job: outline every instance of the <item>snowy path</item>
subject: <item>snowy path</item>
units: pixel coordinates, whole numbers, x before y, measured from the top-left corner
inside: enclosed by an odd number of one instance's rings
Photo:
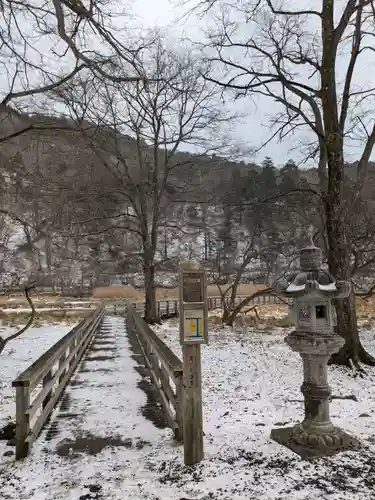
[[[31,455],[21,463],[5,465],[0,472],[0,498],[47,500],[56,499],[72,500],[99,499],[139,499],[142,488],[142,464],[158,452],[160,447],[172,447],[171,431],[157,428],[142,416],[141,411],[147,400],[145,393],[136,386],[142,378],[135,370],[137,363],[133,360],[125,330],[123,318],[106,317],[91,346],[47,427],[33,447]]]

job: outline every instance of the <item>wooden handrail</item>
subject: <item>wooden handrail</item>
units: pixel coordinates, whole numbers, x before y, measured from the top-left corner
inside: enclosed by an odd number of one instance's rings
[[[82,321],[39,358],[11,383],[16,389],[16,460],[22,459],[28,455],[31,446],[40,433],[50,416],[60,397],[92,339],[104,314],[104,308],[99,308]],[[31,402],[32,390],[42,383],[42,387]],[[40,412],[32,426],[31,420],[39,410]]]
[[[141,334],[146,335],[157,351],[166,367],[171,373],[172,377],[175,374],[182,373],[182,362],[175,354],[156,334],[134,309],[131,305],[128,308],[128,314],[130,313],[136,326],[138,332],[143,333]]]
[[[70,340],[76,336],[78,332],[84,325],[87,320],[86,318],[77,325],[48,350],[44,353],[12,382],[12,387],[23,386],[29,386],[31,391],[35,385],[34,382],[38,383],[42,376],[57,359]]]
[[[175,437],[178,441],[183,441],[183,415],[182,411],[183,391],[183,365],[181,361],[156,334],[143,319],[132,305],[128,304],[126,318],[128,331],[133,332],[136,336],[153,384],[158,391],[168,425],[174,431]],[[174,388],[171,383],[172,379]]]

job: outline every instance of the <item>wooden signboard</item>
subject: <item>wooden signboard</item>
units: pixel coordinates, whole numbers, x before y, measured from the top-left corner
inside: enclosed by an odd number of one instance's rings
[[[182,269],[180,273],[180,341],[181,345],[191,344],[195,343],[202,344],[207,344],[208,340],[207,335],[207,317],[208,313],[206,287],[206,278],[204,270],[186,270]]]
[[[184,465],[193,465],[201,461],[204,455],[203,442],[202,384],[201,375],[201,344],[207,343],[207,313],[208,315],[206,277],[205,273],[196,262],[185,262],[181,264],[179,280],[180,288],[180,306],[179,310],[180,320],[180,341],[183,353],[183,373],[184,401],[183,406],[184,410],[183,423],[184,449]]]

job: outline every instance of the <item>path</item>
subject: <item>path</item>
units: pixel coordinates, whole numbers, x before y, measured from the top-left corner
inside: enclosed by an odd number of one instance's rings
[[[147,397],[144,390],[146,382],[137,371],[136,356],[131,350],[124,326],[124,318],[106,316],[76,374],[67,389],[49,424],[33,447],[31,454],[24,462],[16,463],[11,472],[9,467],[0,473],[0,498],[47,500],[132,499],[153,498],[142,494],[142,484],[149,482],[150,465],[155,457],[163,455],[174,447],[170,429],[162,429],[162,422],[158,421],[158,428],[142,415],[147,413]]]

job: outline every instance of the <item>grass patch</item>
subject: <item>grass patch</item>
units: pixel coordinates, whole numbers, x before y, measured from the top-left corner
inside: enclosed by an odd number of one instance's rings
[[[134,300],[142,300],[143,296],[143,292],[138,290],[131,286],[127,285],[113,285],[115,286],[102,287],[98,287],[93,290],[92,297],[102,299],[111,299],[122,298]]]
[[[69,310],[60,310],[56,311],[37,312],[32,325],[34,327],[39,327],[48,324],[59,324],[63,323],[68,324],[75,324],[85,318],[90,313],[89,311]],[[3,312],[0,312],[0,321],[2,325],[7,326],[14,327],[26,324],[31,314],[27,312],[14,312],[7,314]]]
[[[94,298],[109,299],[123,298],[136,301],[139,300],[144,300],[144,289],[142,288],[137,289],[128,285],[116,285],[112,286],[94,288],[92,296]],[[179,287],[164,288],[160,287],[156,288],[156,295],[158,300],[169,300],[178,299],[179,295]],[[265,288],[265,285],[240,284],[238,288],[238,295],[251,295],[257,291]],[[207,286],[207,294],[209,297],[220,296],[220,291],[217,285],[211,285],[213,284]],[[225,290],[229,285],[226,285],[222,288]]]

